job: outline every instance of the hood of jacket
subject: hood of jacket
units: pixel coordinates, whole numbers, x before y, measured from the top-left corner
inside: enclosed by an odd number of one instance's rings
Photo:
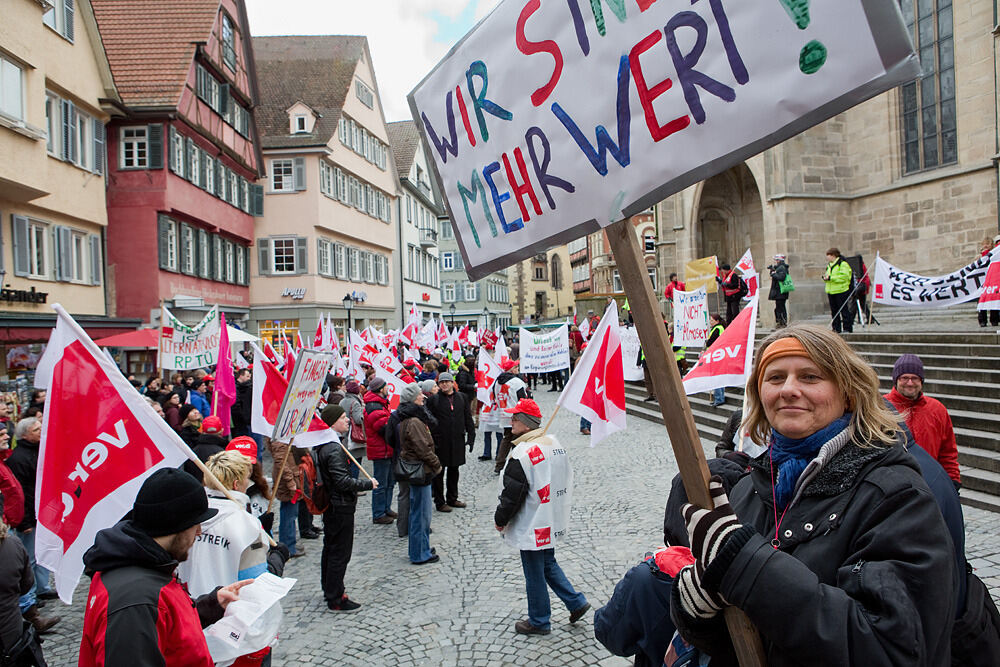
[[[501,385],[506,383],[511,379],[515,377],[515,374],[511,373],[507,371],[503,371],[496,379],[496,383]]]
[[[364,397],[364,402],[366,405],[370,403],[380,403],[384,407],[388,407],[388,399],[380,394],[371,391],[367,391]]]
[[[96,572],[103,572],[126,566],[138,566],[161,571],[170,574],[179,563],[151,537],[139,529],[129,520],[123,520],[114,526],[98,532],[93,546],[86,551],[83,557],[86,572],[90,577]]]
[[[416,417],[430,426],[431,422],[431,417],[425,408],[414,403],[403,403],[398,407],[396,411],[398,415],[399,423],[407,419]]]

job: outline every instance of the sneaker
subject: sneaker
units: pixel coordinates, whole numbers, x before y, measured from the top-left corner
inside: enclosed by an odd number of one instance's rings
[[[309,530],[300,532],[300,537],[304,539],[318,539],[320,535],[319,531],[313,530]]]
[[[360,604],[350,599],[346,596],[344,596],[339,603],[328,603],[328,608],[332,611],[352,612],[358,610],[361,606]]]
[[[394,519],[386,514],[380,517],[373,519],[373,524],[388,525],[394,523]]]
[[[479,456],[478,459],[480,461],[488,461],[492,460],[493,456],[489,456],[483,455],[484,456]]]
[[[440,556],[435,553],[431,557],[426,560],[412,563],[418,565],[428,564],[437,562],[440,560]]]
[[[575,623],[587,613],[591,608],[590,602],[586,604],[578,609],[571,612],[570,615],[569,620],[570,624]]]
[[[467,504],[463,501],[455,500],[455,501],[446,503],[450,508],[466,508]]]
[[[520,634],[529,635],[537,634],[544,635],[550,634],[551,630],[547,628],[541,628],[534,626],[527,620],[522,620],[515,623],[514,627],[516,632]]]
[[[446,504],[440,504],[436,506],[437,511],[446,513],[452,511],[452,508],[450,507]]]
[[[290,558],[298,558],[303,557],[306,553],[307,552],[303,548],[299,548],[295,553],[291,554]]]

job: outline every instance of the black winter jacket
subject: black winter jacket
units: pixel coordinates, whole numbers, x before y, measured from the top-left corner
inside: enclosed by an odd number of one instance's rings
[[[6,461],[6,464],[21,485],[24,495],[24,517],[21,524],[15,528],[21,531],[34,527],[36,523],[35,508],[35,495],[36,475],[39,453],[39,444],[20,440]]]
[[[317,458],[323,481],[328,490],[331,510],[345,510],[353,512],[356,506],[358,492],[373,489],[372,481],[365,477],[353,478],[350,473],[350,462],[339,442],[330,442],[321,446],[317,452]]]
[[[251,423],[252,403],[252,381],[236,382],[236,399],[231,409],[232,426],[232,430],[237,433],[242,433],[250,430]]]
[[[768,297],[769,300],[783,300],[788,298],[788,293],[781,293],[780,287],[780,283],[785,280],[788,275],[788,266],[783,262],[779,262],[769,272],[772,279]]]
[[[455,376],[458,389],[468,400],[471,406],[472,400],[476,398],[477,390],[478,387],[474,373],[468,369],[463,365]]]
[[[787,508],[776,531],[768,452],[753,460],[750,473],[735,486],[729,496],[734,512],[747,528],[732,535],[706,570],[702,584],[745,612],[760,634],[770,667],[793,665],[939,666],[949,664],[954,608],[954,552],[943,518],[912,456],[899,445],[888,448],[862,448],[849,443],[807,484],[799,501]],[[696,619],[683,612],[675,585],[673,592],[672,617],[684,637],[713,656],[712,666],[737,664],[721,613],[708,621]]]
[[[462,466],[465,462],[466,444],[475,441],[476,432],[468,399],[461,393],[455,391],[449,396],[439,392],[431,396],[427,401],[426,407],[437,421],[437,427],[432,429],[436,453],[442,466],[447,467]]]
[[[391,413],[385,427],[385,441],[393,449],[393,461],[397,458],[401,449],[399,439],[399,426],[402,421],[409,418],[416,417],[424,421],[432,432],[437,428],[437,420],[428,412],[424,406],[419,406],[414,403],[404,403]]]
[[[13,646],[22,633],[22,618],[18,605],[19,598],[30,591],[34,583],[34,578],[27,554],[19,538],[10,531],[0,542],[0,652]]]

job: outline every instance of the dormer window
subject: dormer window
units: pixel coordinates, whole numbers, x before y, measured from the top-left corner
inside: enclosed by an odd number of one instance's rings
[[[298,101],[290,107],[285,110],[288,116],[290,134],[308,134],[314,131],[314,126],[319,116],[314,110],[302,101]]]
[[[307,119],[306,115],[302,114],[298,114],[293,117],[294,127],[294,133],[307,133]]]

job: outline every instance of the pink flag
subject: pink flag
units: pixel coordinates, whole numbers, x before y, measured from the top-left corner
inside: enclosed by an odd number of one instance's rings
[[[612,300],[576,366],[557,403],[591,422],[591,446],[595,445],[612,433],[626,428],[625,396],[622,348],[619,332],[617,303]]]
[[[757,312],[759,297],[753,297],[750,302],[708,349],[701,353],[698,361],[684,378],[683,382],[686,395],[729,386],[744,386],[751,371]]]
[[[114,525],[131,509],[138,491],[145,479],[160,468],[177,466],[196,457],[171,427],[153,411],[117,368],[60,305],[54,304],[58,319],[36,371],[35,386],[47,390],[37,468],[35,506],[37,521],[35,532],[35,553],[38,563],[53,571],[59,598],[69,605],[83,569],[83,553],[93,545],[97,531]]]
[[[220,335],[214,386],[212,414],[218,417],[222,421],[224,435],[230,434],[231,408],[236,399],[236,392],[228,330],[224,313],[220,312]]]

